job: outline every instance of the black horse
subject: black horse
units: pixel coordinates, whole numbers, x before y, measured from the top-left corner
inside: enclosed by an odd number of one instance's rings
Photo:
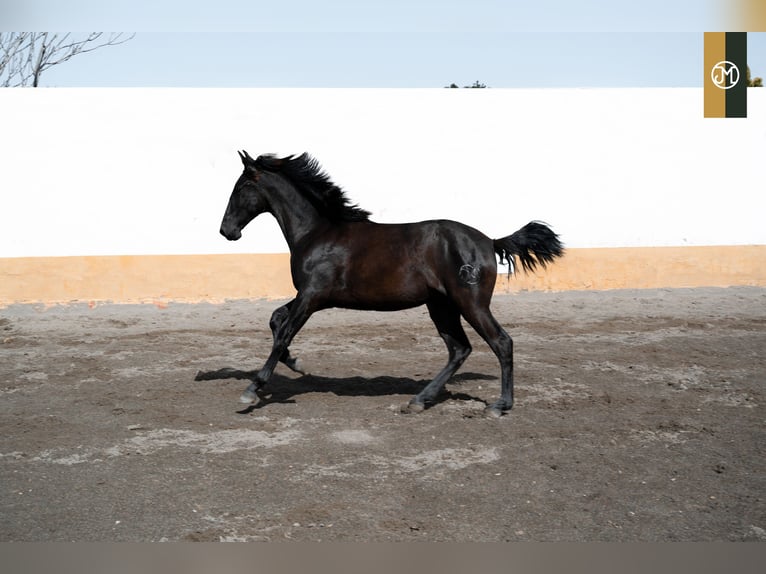
[[[469,226],[446,219],[402,224],[379,224],[369,220],[370,213],[351,203],[343,191],[323,173],[317,161],[307,154],[279,158],[267,154],[254,159],[245,152],[238,152],[245,167],[232,192],[219,232],[229,240],[239,240],[243,228],[260,213],[269,212],[276,218],[290,248],[292,281],[298,293],[294,299],[274,312],[270,321],[274,344],[266,363],[240,398],[243,403],[257,403],[260,389],[266,384],[280,360],[296,372],[303,372],[287,347],[313,312],[332,307],[392,311],[426,304],[431,318],[449,350],[449,361],[442,371],[410,401],[407,410],[418,413],[431,403],[473,350],[461,324],[461,315],[489,345],[500,361],[502,374],[500,399],[486,408],[488,415],[499,416],[513,406],[513,342],[489,310],[497,273],[496,254],[515,269],[517,259],[524,271],[533,271],[538,264],[544,267],[564,252],[558,236],[541,222],[532,222],[505,238],[493,240]]]

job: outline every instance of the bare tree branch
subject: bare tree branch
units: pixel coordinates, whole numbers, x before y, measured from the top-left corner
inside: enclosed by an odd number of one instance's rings
[[[74,39],[71,33],[27,32],[15,32],[11,33],[0,33],[0,87],[38,86],[41,74],[47,69],[65,62],[77,55],[93,51],[106,46],[115,46],[131,40],[136,34],[94,32],[90,33],[83,39]]]

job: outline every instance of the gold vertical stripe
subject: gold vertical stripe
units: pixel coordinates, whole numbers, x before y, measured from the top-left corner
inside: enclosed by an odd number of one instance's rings
[[[704,117],[709,118],[721,118],[726,117],[726,91],[717,87],[712,80],[711,76],[711,72],[715,64],[726,59],[726,34],[722,32],[704,32],[704,78],[703,82],[704,92]]]

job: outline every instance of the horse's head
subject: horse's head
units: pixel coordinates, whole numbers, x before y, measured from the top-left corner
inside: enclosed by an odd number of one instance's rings
[[[267,210],[267,206],[263,194],[259,192],[258,185],[259,174],[256,169],[256,162],[246,151],[238,152],[244,167],[243,172],[237,181],[231,195],[221,224],[220,233],[227,239],[231,241],[238,240],[241,236],[242,229],[259,214]]]

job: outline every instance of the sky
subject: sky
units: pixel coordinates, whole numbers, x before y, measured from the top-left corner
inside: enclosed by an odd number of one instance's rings
[[[450,84],[468,85],[478,81],[494,88],[555,87],[701,87],[702,79],[703,31],[724,31],[729,20],[719,0],[645,0],[641,2],[612,0],[292,0],[288,2],[251,0],[220,0],[206,3],[172,0],[162,2],[86,0],[0,0],[0,26],[5,30],[114,30],[136,32],[135,37],[126,43],[79,56],[42,74],[43,87],[279,87],[440,88]],[[766,77],[766,31],[748,33],[748,54],[752,75]]]

